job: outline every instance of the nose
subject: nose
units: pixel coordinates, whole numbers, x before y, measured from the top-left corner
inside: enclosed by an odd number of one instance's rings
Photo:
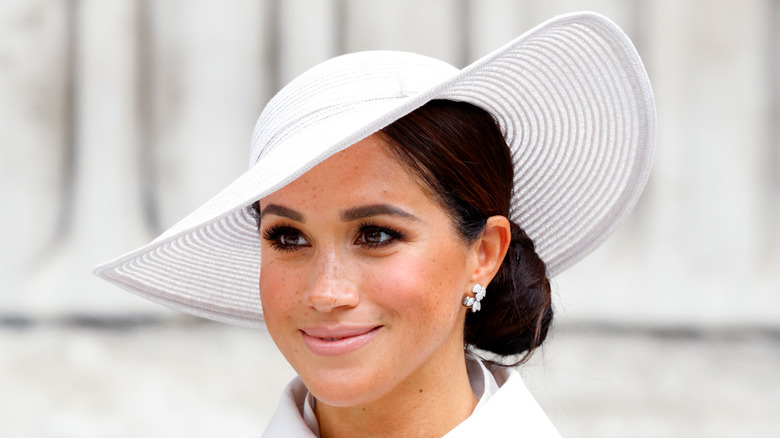
[[[358,289],[343,257],[339,255],[335,249],[328,249],[319,252],[315,259],[315,263],[309,288],[304,298],[306,304],[321,312],[329,312],[341,308],[349,308],[357,306],[360,298]]]

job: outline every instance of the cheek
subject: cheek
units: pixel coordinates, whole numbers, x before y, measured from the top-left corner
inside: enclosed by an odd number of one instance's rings
[[[259,289],[263,310],[264,317],[269,330],[273,333],[274,328],[282,321],[285,316],[290,314],[289,310],[295,306],[297,294],[297,286],[294,280],[298,276],[292,275],[283,268],[282,264],[271,262],[261,263],[261,273],[259,283]]]
[[[372,299],[386,309],[392,310],[395,315],[409,325],[408,329],[430,332],[430,326],[436,325],[442,327],[451,326],[456,320],[458,315],[464,269],[458,269],[462,264],[458,257],[450,257],[440,258],[428,252],[417,256],[407,254],[383,265],[372,274],[374,292]]]

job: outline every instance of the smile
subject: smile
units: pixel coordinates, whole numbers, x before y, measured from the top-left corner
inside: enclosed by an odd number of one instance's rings
[[[310,351],[317,355],[326,356],[334,356],[348,353],[357,349],[371,341],[379,332],[382,326],[370,326],[368,327],[311,327],[300,330],[304,343]]]

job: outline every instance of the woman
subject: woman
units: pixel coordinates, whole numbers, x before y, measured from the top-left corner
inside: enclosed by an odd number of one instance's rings
[[[558,436],[510,364],[521,362],[544,341],[552,316],[549,279],[600,244],[636,202],[648,176],[654,140],[654,110],[651,89],[639,57],[624,34],[605,18],[592,14],[573,14],[550,20],[461,71],[437,60],[409,53],[367,52],[334,58],[309,70],[280,91],[265,108],[253,134],[250,169],[222,192],[150,244],[97,268],[97,274],[149,299],[189,313],[226,322],[267,327],[277,346],[299,375],[288,387],[264,436]]]

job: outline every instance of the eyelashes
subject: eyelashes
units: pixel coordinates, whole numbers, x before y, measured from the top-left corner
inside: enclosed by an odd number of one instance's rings
[[[270,246],[275,249],[281,251],[293,251],[310,245],[304,235],[297,229],[288,225],[278,224],[270,227],[262,233],[262,237],[269,242]]]
[[[361,224],[358,229],[359,229],[358,237],[355,242],[373,248],[380,248],[391,244],[401,239],[405,236],[401,231],[391,227],[378,225],[370,222]]]
[[[403,240],[405,236],[403,232],[395,228],[378,224],[371,222],[360,223],[357,229],[356,236],[353,240],[353,244],[370,249],[379,249]],[[267,241],[272,248],[281,252],[287,252],[300,250],[311,246],[309,238],[302,232],[293,226],[285,224],[277,224],[271,226],[262,232],[262,238]]]

